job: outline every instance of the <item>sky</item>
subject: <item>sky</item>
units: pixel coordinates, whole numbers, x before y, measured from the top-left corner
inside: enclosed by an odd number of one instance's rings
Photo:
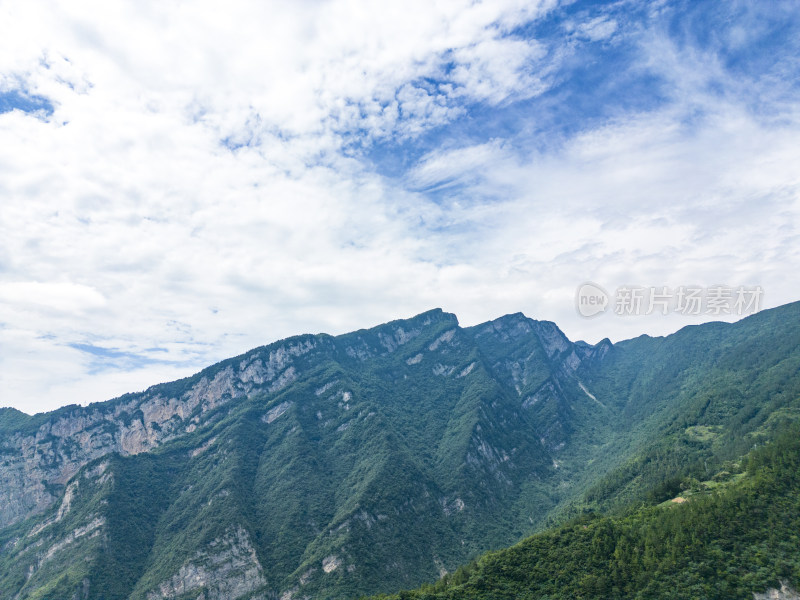
[[[741,318],[741,312],[704,309],[699,313],[623,308],[620,298],[635,288],[672,297],[687,289],[757,292],[759,310],[800,300],[800,12],[796,0],[614,1],[501,0],[225,2],[0,0],[0,404],[30,413],[103,400],[192,374],[208,364],[301,332],[339,334],[441,307],[469,326],[515,312],[556,322],[572,340],[621,340],[643,334],[666,335],[690,324]],[[578,311],[578,289],[587,281],[608,293],[608,309],[588,319]]]

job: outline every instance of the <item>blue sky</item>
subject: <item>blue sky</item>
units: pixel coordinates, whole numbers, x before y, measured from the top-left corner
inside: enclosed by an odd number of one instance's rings
[[[582,318],[574,308],[575,291],[586,280],[612,290],[625,286],[762,286],[764,308],[798,300],[793,274],[800,270],[800,16],[796,2],[725,1],[593,2],[527,1],[368,2],[339,0],[269,3],[230,2],[223,13],[211,2],[58,3],[35,0],[0,5],[0,402],[32,413],[70,403],[98,401],[191,373],[208,364],[289,335],[307,332],[339,333],[441,307],[469,325],[515,311],[557,322],[572,339],[622,339],[645,333],[660,335],[716,317],[684,315]]]

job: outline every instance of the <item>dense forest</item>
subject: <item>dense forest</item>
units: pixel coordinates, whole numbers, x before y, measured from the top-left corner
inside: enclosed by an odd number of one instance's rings
[[[794,426],[783,430],[775,441],[750,452],[742,462],[742,473],[719,472],[711,481],[690,483],[683,491],[680,486],[671,492],[681,494],[659,505],[634,507],[621,517],[587,515],[549,531],[537,534],[506,550],[489,553],[431,585],[389,596],[378,596],[380,600],[522,599],[635,598],[685,599],[689,598],[750,599],[755,592],[778,587],[782,581],[796,587],[800,581],[800,427]]]

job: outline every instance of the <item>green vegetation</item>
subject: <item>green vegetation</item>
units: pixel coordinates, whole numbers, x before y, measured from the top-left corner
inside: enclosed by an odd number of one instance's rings
[[[751,452],[746,459],[746,475],[726,485],[692,495],[686,503],[636,509],[621,517],[587,516],[529,538],[507,550],[490,553],[436,582],[414,591],[377,597],[381,600],[527,599],[634,598],[684,599],[688,598],[751,599],[754,592],[778,587],[783,580],[797,587],[800,581],[800,427],[796,425],[777,437],[776,441]]]
[[[686,328],[665,339],[640,338],[619,344],[608,362],[592,381],[599,394],[613,398],[627,398],[621,407],[623,414],[633,415],[646,407],[652,414],[630,438],[635,450],[629,458],[590,486],[583,504],[570,506],[573,511],[614,510],[645,499],[652,489],[678,479],[707,479],[727,462],[736,460],[756,445],[772,438],[776,429],[800,418],[800,317],[797,303],[774,311],[766,311],[734,325],[714,324]]]
[[[800,302],[728,325],[716,323],[686,328],[667,338],[642,337],[614,345],[571,343],[553,325],[513,315],[471,328],[458,328],[455,318],[439,311],[342,336],[298,336],[222,362],[192,377],[150,389],[165,398],[180,398],[200,381],[283,352],[288,344],[305,344],[314,349],[293,358],[294,380],[287,386],[239,397],[205,412],[195,411],[196,428],[143,455],[110,455],[86,465],[58,494],[72,493],[68,511],[62,499],[45,513],[0,530],[0,600],[36,598],[142,599],[188,566],[213,570],[227,539],[241,531],[239,572],[254,560],[263,567],[264,584],[252,593],[279,596],[288,591],[319,598],[355,597],[429,584],[397,597],[666,597],[679,588],[685,597],[736,597],[797,575],[797,482],[784,472],[792,466],[790,439],[766,445],[800,420]],[[50,419],[96,409],[111,413],[133,394],[104,404],[31,416],[8,409],[0,410],[0,468],[9,455],[3,441],[13,434],[35,432]],[[143,419],[141,410],[120,415],[120,425]],[[484,554],[551,528],[506,551]],[[728,595],[706,591],[714,584]],[[443,569],[453,573],[436,584]],[[106,421],[110,436],[117,422]]]

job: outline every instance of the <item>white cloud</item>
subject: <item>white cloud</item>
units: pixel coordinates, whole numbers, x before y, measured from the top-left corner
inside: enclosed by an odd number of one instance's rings
[[[608,39],[618,30],[618,23],[613,19],[602,16],[593,19],[578,26],[578,31],[592,41],[599,41]]]
[[[555,3],[508,2],[377,3],[347,2],[231,3],[222,12],[210,3],[17,3],[0,9],[0,90],[20,85],[53,101],[54,113],[46,120],[16,111],[0,114],[0,403],[35,411],[66,403],[100,400],[192,372],[199,367],[279,338],[307,331],[339,333],[442,306],[469,324],[521,310],[534,317],[557,320],[571,336],[595,339],[674,330],[683,323],[675,320],[579,320],[571,304],[576,286],[588,278],[609,287],[624,283],[667,285],[698,282],[763,284],[771,305],[795,299],[786,274],[799,266],[797,118],[778,124],[753,117],[734,93],[718,99],[697,91],[725,75],[711,56],[692,55],[653,39],[644,63],[676,80],[676,104],[648,114],[627,115],[567,141],[557,152],[519,152],[514,139],[446,140],[393,179],[380,176],[347,147],[354,139],[401,143],[467,115],[472,101],[490,109],[546,91],[560,55],[540,42],[507,35],[516,26],[547,12]],[[102,358],[80,349],[93,347],[133,357],[131,365],[101,370]],[[687,106],[702,107],[707,116],[698,128],[683,125]],[[609,20],[588,25],[595,36],[613,35]]]
[[[677,318],[579,319],[572,305],[572,294],[582,281],[596,281],[611,290],[626,284],[649,286],[712,285],[763,285],[766,305],[774,306],[797,299],[795,285],[785,276],[800,264],[800,178],[792,165],[800,161],[800,154],[794,141],[800,133],[800,126],[776,127],[740,113],[724,112],[698,130],[676,127],[673,113],[655,113],[578,136],[558,155],[539,156],[527,164],[514,164],[503,158],[465,167],[470,176],[483,178],[485,188],[509,190],[508,181],[516,181],[514,197],[495,208],[490,233],[462,259],[474,266],[477,280],[490,281],[505,294],[511,294],[511,302],[494,303],[498,312],[513,310],[513,306],[531,306],[525,312],[557,321],[573,336],[595,340],[607,335],[619,339],[642,333],[665,334],[694,321]],[[472,308],[464,307],[459,314],[470,315]],[[483,300],[490,302],[491,290]],[[427,165],[438,161],[429,157]]]
[[[105,297],[89,286],[65,282],[53,283],[29,282],[11,282],[7,283],[0,283],[0,301],[11,304],[24,305],[34,305],[64,312],[76,312],[90,310],[104,306],[106,302]]]
[[[505,149],[499,140],[493,140],[486,143],[465,147],[435,151],[423,157],[418,163],[407,175],[408,182],[411,187],[420,189],[453,185],[472,181],[483,172],[486,167],[490,166],[493,173],[497,172],[499,166],[514,160],[513,155]]]

